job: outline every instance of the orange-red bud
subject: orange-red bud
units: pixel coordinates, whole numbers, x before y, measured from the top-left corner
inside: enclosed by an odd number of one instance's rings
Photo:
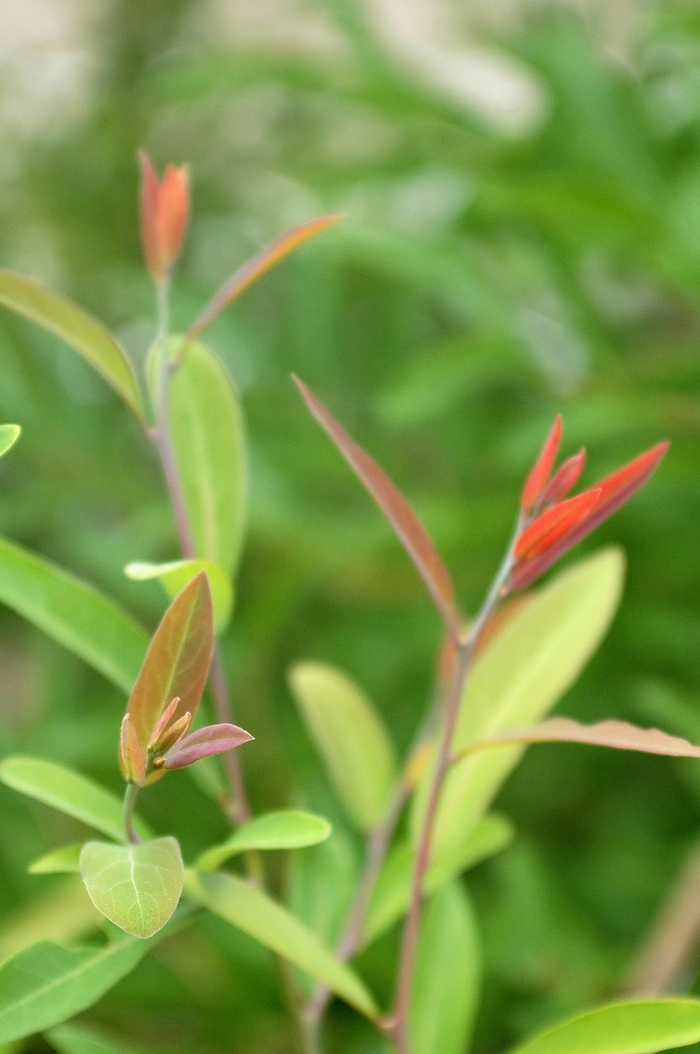
[[[538,458],[524,486],[521,497],[521,508],[523,512],[528,513],[534,508],[548,481],[557,456],[561,440],[562,430],[562,416],[558,413]]]
[[[148,155],[143,151],[139,151],[139,160],[141,171],[140,207],[141,221],[141,232],[145,258],[150,273],[156,285],[161,286],[167,281],[180,254],[189,217],[189,166],[185,165],[178,168],[173,165],[168,166],[160,183],[155,169]]]
[[[560,467],[551,479],[542,493],[538,503],[539,508],[545,508],[551,504],[560,501],[565,498],[573,488],[582,474],[586,460],[586,451],[583,447],[579,452],[566,460]]]

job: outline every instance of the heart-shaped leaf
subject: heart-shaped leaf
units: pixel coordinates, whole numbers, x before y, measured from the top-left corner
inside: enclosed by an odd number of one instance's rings
[[[237,854],[251,850],[287,850],[311,846],[325,841],[332,832],[331,824],[320,816],[297,810],[281,810],[258,816],[237,830],[227,841],[204,852],[197,860],[196,867],[202,871],[215,871],[228,859]]]
[[[100,842],[89,842],[84,845],[80,857],[80,871],[92,903],[104,915],[127,933],[145,940],[158,932],[171,917],[179,901],[184,881],[184,870],[179,844],[172,836],[134,845],[118,846]]]
[[[214,618],[215,632],[219,635],[227,626],[233,606],[233,590],[230,579],[220,564],[210,560],[190,559],[157,564],[143,561],[130,563],[124,569],[124,573],[133,580],[142,581],[158,578],[169,596],[172,600],[200,571],[205,571],[209,579],[214,609]]]

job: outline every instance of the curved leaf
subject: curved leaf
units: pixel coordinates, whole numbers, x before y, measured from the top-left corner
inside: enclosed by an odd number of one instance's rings
[[[27,619],[53,639],[77,655],[125,692],[129,692],[137,676],[148,645],[148,635],[128,614],[91,586],[46,560],[0,537],[0,601]]]
[[[44,803],[74,818],[120,842],[124,842],[124,827],[122,815],[122,804],[116,796],[80,773],[57,763],[25,755],[14,755],[5,758],[0,764],[0,781],[19,792]],[[141,820],[135,825],[140,834],[148,835],[148,830]]]
[[[134,1048],[125,1045],[119,1040],[105,1036],[92,1030],[71,1023],[57,1027],[45,1033],[45,1037],[58,1054],[132,1054]]]
[[[230,579],[222,567],[213,560],[181,560],[158,564],[142,561],[129,563],[124,569],[124,573],[133,580],[142,581],[158,578],[169,596],[171,600],[201,571],[205,571],[209,579],[214,609],[214,622],[216,635],[222,633],[229,621],[233,605],[233,589]]]
[[[21,433],[21,427],[15,424],[5,424],[0,426],[0,456],[4,455],[15,444]]]
[[[28,868],[28,872],[32,874],[71,873],[80,873],[79,860],[83,843],[74,843],[53,850],[32,862]]]
[[[40,283],[10,271],[0,268],[0,303],[59,337],[75,349],[100,373],[122,398],[139,420],[145,420],[143,406],[132,365],[118,342],[105,327],[76,304]]]
[[[286,850],[311,846],[325,841],[332,832],[331,824],[320,816],[297,810],[282,810],[260,815],[241,827],[226,841],[205,851],[196,862],[197,869],[203,871],[215,871],[228,859],[237,854],[251,850]]]
[[[92,903],[101,913],[127,933],[141,939],[147,939],[162,929],[171,917],[179,902],[184,880],[184,869],[178,841],[170,836],[132,845],[119,846],[101,842],[88,842],[83,846],[80,856],[80,871]]]
[[[547,1031],[519,1046],[514,1054],[651,1054],[681,1047],[700,1041],[700,1001],[692,999],[664,999],[621,1002],[577,1016]]]
[[[289,684],[310,732],[315,740],[330,775],[349,815],[362,830],[370,830],[381,821],[389,793],[395,777],[395,764],[393,748],[384,724],[363,692],[341,671],[327,664],[304,662],[292,666],[289,675]]]
[[[377,1019],[377,1008],[370,994],[358,976],[321,943],[320,939],[297,918],[263,892],[240,879],[222,872],[207,874],[188,872],[186,890],[188,897],[242,930],[316,979],[370,1019]]]

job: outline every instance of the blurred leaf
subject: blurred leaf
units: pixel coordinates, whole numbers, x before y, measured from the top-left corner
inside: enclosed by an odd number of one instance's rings
[[[145,417],[141,398],[132,366],[122,348],[105,327],[76,304],[36,281],[6,270],[0,270],[0,303],[59,337],[74,348],[100,373],[122,398],[138,419],[143,421]]]
[[[423,888],[425,896],[431,895],[458,875],[504,849],[512,840],[514,832],[511,823],[497,814],[492,814],[481,819],[458,847],[446,846],[431,863],[425,877]],[[369,945],[397,922],[406,911],[410,902],[412,876],[415,856],[413,848],[408,841],[396,845],[387,858],[381,871],[370,902],[363,929],[363,946]]]
[[[321,401],[295,376],[295,381],[310,412],[331,438],[345,459],[382,510],[425,583],[439,612],[449,629],[458,634],[460,621],[455,599],[452,581],[433,542],[410,505],[377,463],[349,436]]]
[[[159,578],[171,600],[201,571],[205,571],[209,579],[214,609],[214,624],[217,635],[223,632],[229,621],[233,604],[233,590],[230,579],[220,564],[209,560],[179,560],[165,563],[131,562],[124,569],[125,574],[133,580],[141,581]]]
[[[177,596],[167,609],[153,637],[130,697],[127,710],[136,728],[142,748],[146,750],[160,715],[176,696],[180,701],[171,718],[172,724],[189,712],[192,716],[196,713],[208,674],[214,644],[212,599],[208,579],[204,572],[199,572]]]
[[[70,873],[79,873],[80,869],[79,863],[80,855],[83,843],[75,843],[60,847],[40,857],[29,865],[28,870],[29,874]]]
[[[0,537],[0,601],[17,612],[59,643],[81,658],[125,692],[129,692],[136,678],[148,645],[148,635],[130,616],[96,590],[50,562]]]
[[[59,942],[71,942],[95,929],[100,919],[86,892],[83,882],[77,875],[52,885],[48,892],[36,896],[24,907],[4,919],[0,935],[0,960],[4,960],[41,940],[49,940]]]
[[[244,931],[267,947],[303,970],[370,1019],[377,1018],[377,1010],[373,1000],[363,983],[351,968],[336,958],[302,922],[260,890],[240,879],[222,872],[207,874],[189,872],[185,890],[190,898]]]
[[[534,595],[530,603],[519,609],[478,658],[466,685],[453,744],[454,751],[515,725],[532,722],[544,716],[574,682],[606,632],[616,610],[622,590],[624,560],[620,550],[611,548],[592,556],[564,572]],[[514,746],[465,758],[452,766],[445,782],[434,830],[435,853],[459,843],[483,813],[521,756],[522,747]],[[414,801],[413,830],[415,838],[432,769],[430,765]]]
[[[208,347],[200,343],[192,343],[172,378],[169,390],[169,419],[175,456],[197,557],[219,563],[229,575],[233,575],[239,559],[247,516],[248,472],[245,432],[239,398],[221,362]],[[169,347],[177,347],[174,338]]]
[[[4,455],[15,443],[21,434],[21,430],[20,426],[13,424],[0,425],[0,456]]]
[[[72,1024],[66,1024],[50,1030],[45,1035],[46,1040],[61,1054],[133,1054],[133,1047],[126,1045],[112,1037],[108,1038],[85,1027]]]
[[[58,763],[23,755],[13,755],[5,758],[0,764],[0,781],[19,792],[44,803],[74,818],[120,842],[124,842],[124,828],[121,802],[117,797],[80,773]],[[147,836],[147,829],[140,820],[135,828]]]
[[[297,810],[281,810],[258,816],[238,829],[226,842],[205,851],[196,862],[197,869],[203,871],[214,871],[233,855],[250,850],[286,850],[311,846],[325,841],[333,831],[329,822],[320,816]]]
[[[361,862],[356,841],[343,825],[335,824],[330,839],[304,851],[290,854],[288,878],[288,905],[291,911],[319,936],[325,945],[334,947],[341,934],[352,901],[360,871]]]
[[[371,830],[381,821],[395,776],[395,764],[393,748],[387,732],[373,706],[361,690],[344,673],[329,665],[310,662],[296,663],[289,672],[289,684],[310,732],[320,751],[328,772],[349,815],[362,830]]]
[[[97,909],[128,934],[141,939],[149,938],[162,929],[171,917],[179,902],[184,880],[184,869],[179,844],[175,838],[170,836],[132,845],[120,846],[94,841],[84,844],[80,856],[80,870],[90,898]]]
[[[421,1054],[462,1054],[476,1014],[481,984],[481,948],[473,908],[462,885],[457,880],[444,887],[432,897],[426,906],[421,921],[412,991],[409,1026],[412,1049]]]
[[[668,998],[664,999],[622,1002],[585,1013],[547,1031],[520,1046],[512,1054],[646,1054],[678,1048],[700,1041],[700,1000]]]

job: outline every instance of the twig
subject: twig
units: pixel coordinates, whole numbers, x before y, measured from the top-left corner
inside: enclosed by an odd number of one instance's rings
[[[136,784],[129,782],[126,788],[123,804],[123,815],[126,840],[128,845],[134,845],[138,844],[142,841],[135,832],[133,823],[135,806],[140,787]]]

